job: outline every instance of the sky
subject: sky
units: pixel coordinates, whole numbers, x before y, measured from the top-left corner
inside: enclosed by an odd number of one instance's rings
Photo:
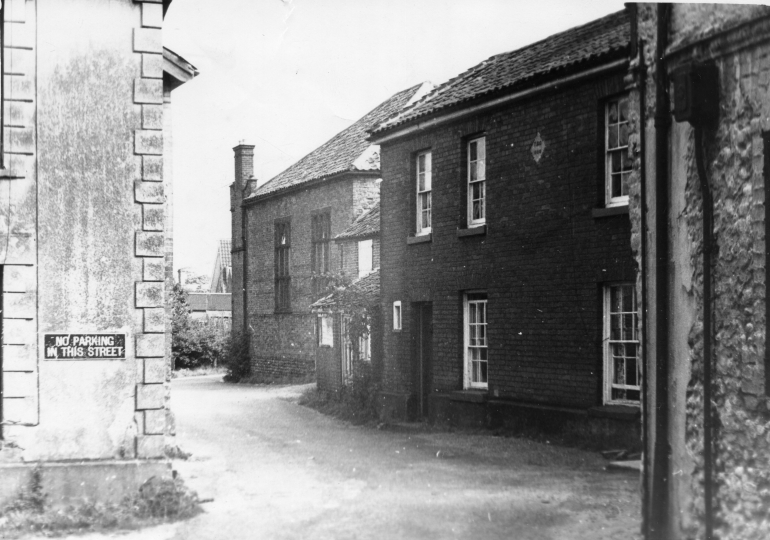
[[[623,8],[623,1],[480,0],[174,0],[164,22],[164,44],[199,68],[199,76],[172,92],[175,268],[188,268],[199,273],[211,274],[219,240],[230,238],[229,186],[234,179],[233,147],[242,142],[255,145],[255,175],[261,185],[336,134],[395,93],[426,80],[438,85],[493,55],[513,50]]]

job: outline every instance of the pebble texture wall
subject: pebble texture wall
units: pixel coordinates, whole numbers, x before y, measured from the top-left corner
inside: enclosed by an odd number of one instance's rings
[[[687,61],[713,59],[719,68],[720,111],[718,127],[707,134],[706,167],[715,203],[714,314],[715,319],[713,409],[716,415],[715,448],[715,531],[721,539],[758,539],[770,536],[770,416],[765,385],[766,295],[765,183],[763,135],[770,131],[770,43],[768,39],[768,9],[752,6],[674,5],[670,26],[669,69]],[[704,533],[703,464],[703,331],[702,200],[695,157],[693,129],[681,123],[671,129],[671,219],[669,223],[672,252],[672,309],[671,318],[672,354],[670,414],[672,453],[670,462],[672,538],[702,538]],[[640,36],[648,45],[643,52],[646,65],[654,63],[655,11],[651,6],[642,6],[639,13]],[[632,192],[632,244],[641,265],[641,201],[637,183]],[[653,133],[655,72],[648,71],[647,134]],[[687,320],[687,328],[676,328]],[[642,126],[636,123],[638,137]]]

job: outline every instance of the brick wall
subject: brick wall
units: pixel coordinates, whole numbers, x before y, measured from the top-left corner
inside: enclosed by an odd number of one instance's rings
[[[412,302],[432,301],[434,322],[432,390],[441,392],[463,388],[462,321],[462,291],[483,290],[488,292],[489,350],[489,392],[491,396],[563,406],[588,407],[601,403],[602,379],[602,321],[601,284],[635,279],[635,267],[629,244],[628,215],[592,218],[592,209],[603,205],[603,172],[600,159],[602,98],[623,91],[622,74],[587,83],[535,98],[382,146],[382,254],[381,275],[384,324],[384,391],[397,393],[412,392]],[[469,136],[486,134],[488,212],[486,234],[459,238],[456,230],[465,227],[466,191],[465,147]],[[432,242],[407,245],[407,237],[414,232],[414,154],[427,148],[433,152],[433,207]],[[402,301],[403,331],[392,331],[392,302]],[[537,163],[530,149],[539,132],[546,149]]]
[[[365,209],[370,207],[379,183],[374,177],[353,176],[326,182],[309,188],[301,189],[253,203],[246,208],[247,232],[247,307],[249,322],[252,329],[252,370],[257,373],[295,375],[314,372],[315,366],[315,331],[314,316],[309,311],[310,304],[318,298],[312,298],[311,259],[311,216],[313,212],[329,209],[331,213],[331,237],[341,234]],[[274,277],[274,242],[275,220],[291,219],[291,252],[290,256],[291,292],[291,314],[275,314]],[[332,242],[330,253],[330,273],[340,272],[339,253]]]
[[[359,270],[358,247],[359,239],[335,241],[336,249],[332,250],[333,256],[337,258],[337,263],[340,269],[346,276],[350,277],[354,280],[357,279]],[[373,238],[373,269],[380,267],[380,243],[379,238]]]

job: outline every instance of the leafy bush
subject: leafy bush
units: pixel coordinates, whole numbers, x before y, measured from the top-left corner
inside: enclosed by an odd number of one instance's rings
[[[172,311],[172,355],[174,362],[174,369],[192,369],[202,366],[215,365],[222,359],[226,345],[226,340],[216,334],[212,328],[203,322],[193,320],[190,315],[190,310],[187,293],[179,284],[175,284],[170,299]]]
[[[232,336],[225,342],[223,357],[223,362],[227,369],[224,379],[227,382],[239,382],[249,376],[250,372],[250,340],[247,334],[240,333]]]

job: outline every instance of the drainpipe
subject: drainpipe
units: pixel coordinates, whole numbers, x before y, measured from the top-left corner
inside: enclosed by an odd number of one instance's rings
[[[713,458],[712,454],[713,448],[712,391],[712,289],[713,285],[711,276],[713,237],[713,200],[705,167],[703,147],[704,141],[704,131],[702,125],[695,125],[696,160],[702,193],[703,215],[703,311],[703,394],[704,422],[703,426],[704,448],[704,509],[706,540],[713,540],[713,472],[712,468]]]
[[[649,484],[647,480],[649,474],[650,456],[647,448],[649,437],[647,421],[650,407],[646,392],[649,387],[647,363],[649,356],[647,350],[648,342],[647,337],[647,306],[649,305],[647,297],[647,216],[648,208],[647,204],[646,163],[646,124],[644,120],[644,112],[646,105],[646,93],[647,71],[644,59],[644,42],[640,41],[638,46],[639,56],[638,79],[639,83],[640,123],[640,153],[642,157],[640,163],[641,219],[640,231],[641,235],[641,263],[640,274],[642,306],[641,321],[642,334],[641,363],[643,393],[641,402],[642,412],[642,446],[645,450],[643,454],[642,487],[642,528],[646,538],[649,532]]]
[[[669,491],[669,466],[670,450],[668,428],[669,398],[668,385],[669,363],[669,263],[669,206],[668,157],[669,147],[668,134],[671,121],[669,110],[668,79],[664,57],[667,44],[668,21],[670,12],[670,4],[657,4],[656,50],[655,69],[656,78],[655,145],[655,251],[656,258],[655,279],[656,342],[655,347],[655,401],[656,417],[650,508],[649,539],[665,540],[668,531]]]

